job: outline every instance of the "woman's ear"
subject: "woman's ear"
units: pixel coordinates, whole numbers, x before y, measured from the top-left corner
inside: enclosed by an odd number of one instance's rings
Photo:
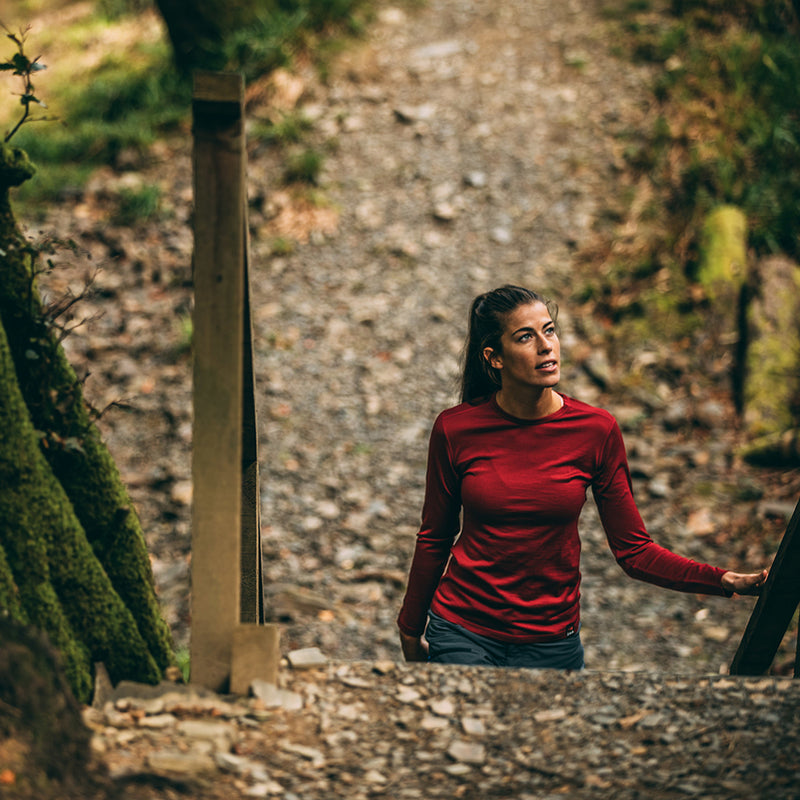
[[[486,347],[483,351],[483,357],[489,366],[495,369],[502,369],[503,364],[502,361],[502,357],[496,353],[494,349],[490,347]]]

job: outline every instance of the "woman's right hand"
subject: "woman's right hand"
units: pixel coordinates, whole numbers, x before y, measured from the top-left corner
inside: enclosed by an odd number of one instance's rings
[[[428,643],[423,641],[421,636],[414,637],[400,632],[401,648],[406,662],[426,662],[428,659]]]

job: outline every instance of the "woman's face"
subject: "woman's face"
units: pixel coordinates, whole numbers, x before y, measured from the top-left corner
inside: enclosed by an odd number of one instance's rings
[[[484,356],[494,368],[500,370],[503,390],[508,390],[517,387],[539,388],[554,387],[560,381],[560,345],[555,325],[546,306],[542,303],[537,302],[520,306],[506,316],[505,325],[502,335],[500,353],[491,348],[484,349]]]

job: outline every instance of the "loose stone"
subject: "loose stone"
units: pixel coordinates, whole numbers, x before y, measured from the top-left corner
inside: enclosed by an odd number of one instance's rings
[[[173,773],[192,776],[216,772],[216,765],[212,757],[206,753],[191,751],[187,753],[174,749],[167,749],[150,753],[147,758],[147,765],[156,772],[165,773]]]
[[[323,666],[327,663],[327,659],[318,647],[309,647],[293,651],[287,654],[287,659],[290,665],[294,669],[309,669]]]
[[[455,706],[451,700],[447,699],[443,699],[430,702],[429,705],[430,710],[435,714],[444,717],[452,717],[455,713]]]
[[[457,740],[451,744],[447,751],[448,754],[453,760],[467,764],[480,765],[484,763],[486,758],[486,752],[483,744]]]
[[[461,721],[462,728],[466,734],[477,736],[483,736],[486,732],[486,727],[482,719],[473,717],[464,717]]]
[[[258,679],[251,682],[251,692],[255,698],[268,708],[275,708],[279,707],[289,711],[300,711],[303,707],[303,698],[300,694],[288,690],[282,689],[271,683]]]
[[[146,716],[139,719],[137,723],[138,727],[156,729],[161,728],[165,728],[173,726],[177,723],[177,718],[171,714],[160,714],[152,716]]]

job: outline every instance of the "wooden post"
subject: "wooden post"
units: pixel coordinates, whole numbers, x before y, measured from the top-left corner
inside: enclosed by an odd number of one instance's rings
[[[265,625],[256,625],[240,624],[234,631],[233,658],[231,666],[230,691],[236,694],[246,694],[254,680],[260,680],[277,685],[280,656],[278,626],[273,624]]]
[[[738,675],[764,675],[771,665],[800,600],[800,506],[798,502],[773,562],[767,581],[752,613],[738,649],[731,664],[730,673]],[[800,639],[793,674],[798,677],[798,660],[800,656]]]
[[[252,325],[250,310],[249,271],[249,234],[247,222],[245,196],[244,227],[244,265],[243,353],[242,436],[241,470],[242,480],[241,515],[241,550],[240,571],[241,577],[240,622],[247,624],[263,624],[264,620],[260,506],[260,482],[258,458],[258,437],[255,404],[255,386],[253,370]]]
[[[217,691],[228,689],[234,645],[234,631],[241,622],[262,623],[259,498],[256,432],[247,267],[247,240],[243,77],[237,74],[198,72],[195,76],[193,101],[195,237],[194,270],[194,380],[191,680]]]

